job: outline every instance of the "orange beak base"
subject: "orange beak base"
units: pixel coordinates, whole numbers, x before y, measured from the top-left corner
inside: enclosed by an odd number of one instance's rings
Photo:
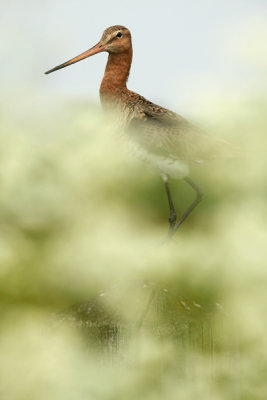
[[[93,47],[81,54],[73,58],[68,61],[53,68],[45,72],[45,74],[50,74],[50,73],[66,67],[70,65],[80,61],[93,55],[101,52],[105,51],[105,45],[101,41],[98,43]]]

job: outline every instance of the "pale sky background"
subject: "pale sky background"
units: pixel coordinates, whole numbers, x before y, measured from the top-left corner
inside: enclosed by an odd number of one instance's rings
[[[72,0],[1,0],[0,26],[1,74],[0,73],[1,103],[6,107],[36,93],[36,102],[41,104],[43,99],[62,101],[83,98],[89,100],[98,101],[98,92],[108,54],[102,53],[53,74],[43,75],[46,70],[75,56],[97,43],[106,27],[117,24],[123,24],[131,30],[134,50],[133,64],[128,87],[152,101],[178,112],[188,114],[196,109],[202,95],[229,96],[244,96],[250,93],[262,94],[266,90],[267,52],[267,0],[167,0],[163,1],[151,0],[144,1],[114,0],[110,1]]]

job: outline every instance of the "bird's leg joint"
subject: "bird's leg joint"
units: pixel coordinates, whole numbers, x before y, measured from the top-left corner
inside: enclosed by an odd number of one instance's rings
[[[196,197],[198,202],[199,202],[203,199],[204,195],[204,192],[200,189],[198,187],[197,196]]]
[[[168,219],[171,226],[175,225],[176,219],[177,221],[177,216],[175,210],[171,210],[171,212]]]

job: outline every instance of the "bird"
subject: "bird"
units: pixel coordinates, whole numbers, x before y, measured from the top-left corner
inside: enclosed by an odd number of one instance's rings
[[[108,58],[103,79],[100,86],[100,100],[104,113],[109,115],[113,112],[119,113],[120,128],[131,143],[138,156],[152,166],[162,178],[165,186],[169,207],[169,227],[168,234],[171,238],[178,229],[203,198],[203,190],[190,178],[190,172],[192,165],[196,165],[209,160],[233,153],[233,146],[222,139],[213,137],[194,125],[178,114],[165,108],[153,103],[142,96],[128,89],[127,84],[132,62],[133,52],[131,33],[129,29],[121,25],[115,25],[105,29],[99,42],[88,50],[73,58],[45,72],[46,75],[78,62],[89,57],[102,52],[108,52]],[[171,190],[170,179],[182,179],[195,191],[195,199],[178,220]]]

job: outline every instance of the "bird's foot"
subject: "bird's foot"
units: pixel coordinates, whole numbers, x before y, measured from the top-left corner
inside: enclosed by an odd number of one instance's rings
[[[171,225],[175,225],[176,219],[177,221],[177,216],[175,212],[171,213],[168,219],[170,224]]]
[[[175,227],[177,218],[177,216],[175,212],[172,212],[169,217],[168,219],[169,221],[169,233],[173,231]]]

